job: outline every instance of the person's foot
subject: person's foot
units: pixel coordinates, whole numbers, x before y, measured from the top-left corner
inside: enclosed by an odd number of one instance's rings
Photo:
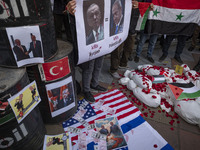
[[[113,72],[115,73],[111,73],[112,76],[117,79],[121,78],[117,72]]]
[[[174,59],[178,62],[182,64],[183,64],[183,62],[180,57],[176,57],[175,55]]]
[[[161,62],[166,59],[167,55],[162,54],[162,55],[159,59],[160,63]]]
[[[95,90],[99,91],[103,91],[103,92],[107,91],[107,89],[99,85],[98,85],[95,87],[94,87],[91,85],[90,87]]]
[[[130,67],[126,66],[120,66],[117,68],[122,69],[128,69]]]
[[[140,62],[139,61],[139,57],[137,56],[135,56],[134,61],[136,63]]]
[[[133,56],[131,54],[128,58],[129,61],[132,61],[133,60]]]
[[[191,45],[188,49],[188,51],[193,51],[194,49],[193,45],[192,47]]]
[[[95,102],[95,100],[92,94],[90,93],[92,92],[84,92],[84,97],[88,102],[93,103]]]
[[[154,59],[151,57],[147,56],[147,60],[151,62],[152,63],[154,63]]]

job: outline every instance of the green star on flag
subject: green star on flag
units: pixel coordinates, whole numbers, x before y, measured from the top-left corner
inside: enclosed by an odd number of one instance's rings
[[[153,16],[156,16],[157,18],[158,13],[161,13],[156,9],[157,10],[153,11]]]
[[[176,21],[179,20],[181,21],[182,17],[185,17],[182,15],[182,11],[179,15],[176,15],[177,17]]]

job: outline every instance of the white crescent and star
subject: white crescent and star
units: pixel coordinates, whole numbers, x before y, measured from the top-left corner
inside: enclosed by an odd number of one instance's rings
[[[57,73],[53,72],[54,69],[60,66],[54,66],[52,67],[51,67],[49,71],[51,75],[55,76],[59,74],[59,72]],[[63,69],[63,67],[60,67],[61,72]]]

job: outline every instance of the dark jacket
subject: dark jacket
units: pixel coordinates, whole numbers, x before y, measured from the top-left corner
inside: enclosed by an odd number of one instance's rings
[[[42,57],[42,53],[41,42],[37,40],[36,39],[36,44],[35,49],[32,41],[30,44],[30,47],[29,52],[33,51],[31,52],[33,52],[33,56],[36,57]]]
[[[65,9],[66,3],[67,5],[67,0],[54,0],[53,14],[63,14],[63,12]]]
[[[21,45],[24,51],[24,53],[18,46],[14,46],[13,50],[16,55],[17,59],[17,61],[21,61],[20,60],[31,58],[30,57],[29,55],[25,55],[25,52],[27,52],[27,50],[25,46]]]

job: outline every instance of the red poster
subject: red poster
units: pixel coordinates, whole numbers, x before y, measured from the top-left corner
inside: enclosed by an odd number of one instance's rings
[[[71,72],[69,62],[68,56],[66,57],[65,57],[59,60],[53,62],[43,63],[40,67],[39,65],[40,74],[41,72],[41,77],[43,81],[51,81],[62,78],[63,77],[67,75]]]

